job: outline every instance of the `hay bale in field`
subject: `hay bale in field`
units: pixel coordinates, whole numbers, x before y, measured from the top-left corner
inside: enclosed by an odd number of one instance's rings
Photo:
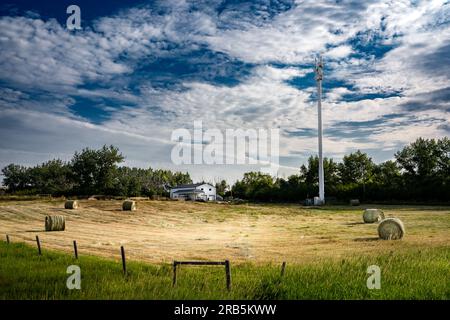
[[[123,202],[122,209],[125,211],[137,211],[136,202],[131,200],[127,200]]]
[[[359,206],[360,204],[360,203],[359,199],[351,199],[350,201],[350,205],[353,206]]]
[[[385,218],[383,211],[379,209],[366,209],[363,214],[363,219],[365,223],[373,223],[381,221]]]
[[[65,209],[76,209],[80,206],[79,205],[77,200],[68,200],[67,202],[66,200],[64,207],[65,205]]]
[[[48,231],[64,231],[65,229],[65,217],[63,216],[58,215],[56,216],[46,216],[45,219],[45,230]]]
[[[386,240],[395,240],[400,239],[404,236],[405,232],[405,229],[403,224],[402,221],[397,218],[387,218],[382,221],[378,226],[378,233],[380,238]]]

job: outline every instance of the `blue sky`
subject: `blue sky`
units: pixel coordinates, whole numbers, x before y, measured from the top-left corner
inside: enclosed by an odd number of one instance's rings
[[[172,131],[178,128],[192,129],[194,120],[202,120],[205,128],[233,129],[280,128],[281,177],[296,173],[300,165],[317,150],[315,86],[312,64],[316,55],[323,54],[325,62],[324,101],[324,155],[340,160],[345,153],[364,150],[377,162],[391,159],[395,151],[418,137],[435,138],[450,136],[450,6],[449,1],[324,1],[117,1],[5,1],[0,4],[0,167],[12,162],[30,166],[56,157],[68,160],[76,149],[116,144],[126,156],[126,164],[130,166],[168,168],[190,172],[195,179],[217,180],[225,177],[231,182],[247,171],[258,169],[251,165],[229,166],[175,166],[170,159]],[[72,31],[66,29],[66,7],[75,3],[81,8],[82,30]]]

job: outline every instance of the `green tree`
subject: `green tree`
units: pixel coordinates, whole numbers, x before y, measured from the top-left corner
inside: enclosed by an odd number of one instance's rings
[[[395,161],[389,160],[378,165],[374,165],[373,170],[373,182],[374,182],[380,185],[396,185],[400,182],[401,176],[401,171],[399,165]]]
[[[145,170],[134,168],[124,167],[120,167],[115,171],[114,184],[114,189],[113,194],[117,195],[126,196],[141,196],[143,189],[143,182]]]
[[[319,160],[318,156],[309,156],[307,166],[303,165],[300,168],[300,174],[299,178],[306,184],[307,188],[307,197],[310,197],[318,193],[318,183],[319,177],[318,172],[319,164]],[[339,183],[340,179],[339,174],[339,168],[338,164],[333,159],[329,159],[325,157],[323,160],[325,188],[326,188],[325,192],[328,196],[329,193],[334,191],[335,186]]]
[[[346,155],[343,158],[343,162],[340,164],[339,169],[343,185],[347,185],[348,190],[354,189],[350,185],[355,184],[362,186],[362,193],[361,195],[364,200],[366,197],[366,185],[371,182],[374,166],[372,159],[365,153],[364,153],[359,150],[357,152]]]
[[[39,193],[46,193],[54,195],[60,195],[68,193],[72,189],[73,185],[71,181],[71,177],[72,173],[70,166],[66,163],[59,159],[55,159],[46,162],[40,165],[30,168],[30,182],[33,188]]]
[[[289,201],[289,202],[293,201],[295,202],[308,197],[308,186],[304,181],[301,175],[290,175],[287,179],[279,178],[277,179],[276,184],[278,187],[277,200],[280,201]]]
[[[216,183],[216,186],[215,184],[217,194],[218,194],[223,197],[224,196],[226,191],[228,190],[229,186],[225,180],[221,180],[221,181]]]
[[[447,136],[437,141],[438,165],[437,163],[438,168],[437,171],[440,176],[448,181],[450,178],[450,140]]]
[[[362,184],[369,182],[372,175],[374,164],[371,158],[367,154],[362,152],[359,149],[357,152],[346,155],[343,158],[343,162],[340,164],[339,169],[343,184],[353,183]]]
[[[300,175],[301,179],[308,184],[314,185],[318,185],[318,176],[319,160],[318,156],[310,156],[308,159],[308,166],[302,165],[300,168]],[[324,179],[327,183],[334,184],[339,182],[339,170],[338,165],[333,159],[329,159],[325,157],[323,160],[324,172]]]
[[[233,196],[238,197],[247,198],[245,199],[263,200],[268,201],[274,198],[273,194],[274,180],[270,175],[259,172],[249,172],[244,174],[242,181],[238,181],[233,185],[232,190]]]
[[[185,173],[181,172],[175,172],[173,173],[172,174],[169,183],[169,185],[173,186],[178,185],[184,184],[188,184],[192,183],[192,180],[188,172]]]
[[[367,187],[366,194],[367,197],[373,200],[382,200],[384,201],[403,198],[403,191],[405,186],[401,172],[400,168],[397,162],[390,160],[377,165],[374,165],[372,173],[372,177],[370,182]]]
[[[119,152],[119,149],[113,146],[105,146],[98,150],[86,148],[81,151],[75,153],[71,162],[71,166],[73,173],[73,177],[78,193],[84,194],[101,193],[110,193],[113,189],[114,183],[114,179],[117,169],[117,164],[123,161],[124,159],[123,155]]]
[[[3,185],[7,187],[10,192],[14,192],[19,190],[23,190],[30,186],[31,179],[30,172],[29,168],[20,165],[10,164],[2,169],[2,173],[4,176],[3,181]]]
[[[396,153],[395,157],[403,172],[404,181],[407,186],[405,196],[407,198],[421,199],[425,200],[436,199],[448,199],[450,195],[450,142],[447,137],[439,140],[419,138],[415,141]]]
[[[442,152],[438,146],[438,144],[435,139],[426,139],[420,138],[396,153],[395,158],[405,172],[409,175],[418,178],[420,181],[431,177],[438,172],[439,159]],[[440,145],[443,145],[445,151],[445,142],[440,142]]]
[[[114,189],[114,194],[126,196],[138,196],[143,195],[147,196],[158,195],[168,195],[169,186],[174,186],[180,184],[193,183],[188,173],[177,172],[173,172],[169,170],[163,170],[159,169],[155,170],[151,168],[145,169],[137,168],[121,167],[116,170]]]

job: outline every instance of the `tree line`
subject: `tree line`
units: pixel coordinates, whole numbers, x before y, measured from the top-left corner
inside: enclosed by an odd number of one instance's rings
[[[450,201],[450,138],[426,139],[419,138],[396,153],[394,159],[376,165],[369,156],[359,150],[344,156],[341,163],[324,157],[325,194],[327,199],[347,200],[357,198],[363,201]],[[98,150],[86,148],[80,152],[76,152],[70,161],[65,162],[57,158],[33,167],[10,164],[1,170],[4,176],[3,183],[12,194],[90,195],[97,194],[124,196],[147,196],[160,195],[167,196],[169,187],[181,184],[192,183],[189,173],[173,172],[169,170],[132,168],[118,165],[125,159],[117,147],[111,146],[104,146]],[[225,180],[216,184],[218,194],[227,197],[239,198],[253,201],[294,202],[318,195],[318,156],[311,156],[306,163],[299,168],[299,173],[285,178],[277,178],[258,172],[248,172],[230,187]]]
[[[167,195],[169,186],[180,184],[192,183],[189,173],[173,172],[169,170],[132,168],[124,166],[118,166],[124,159],[118,148],[111,146],[104,146],[98,150],[87,148],[75,153],[71,160],[67,162],[57,159],[52,160],[33,167],[27,167],[14,164],[10,164],[1,170],[4,176],[3,184],[8,188],[8,192],[18,194],[50,194],[55,196],[66,195],[94,195],[141,196]]]
[[[376,165],[369,156],[359,150],[344,156],[342,162],[338,163],[332,159],[324,158],[325,197],[331,200],[345,200],[357,198],[363,201],[440,201],[448,202],[450,198],[450,140],[446,137],[442,139],[426,139],[420,138],[395,153],[395,160],[390,160]],[[287,179],[277,178],[258,172],[250,172],[245,174],[242,180],[236,182],[228,193],[236,197],[256,201],[294,201],[313,197],[318,195],[318,169],[319,161],[317,156],[311,156],[306,165],[301,166],[298,174],[289,176]]]

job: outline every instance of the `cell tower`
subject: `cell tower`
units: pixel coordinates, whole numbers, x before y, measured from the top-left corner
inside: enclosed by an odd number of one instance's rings
[[[315,71],[317,84],[318,94],[318,141],[319,163],[319,200],[320,204],[325,204],[324,187],[324,178],[322,140],[322,108],[321,104],[322,94],[323,67],[324,65],[322,56],[315,59]]]

